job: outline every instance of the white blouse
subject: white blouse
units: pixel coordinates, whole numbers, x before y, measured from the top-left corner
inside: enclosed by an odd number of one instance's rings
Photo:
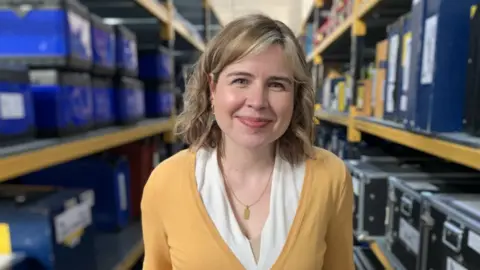
[[[272,267],[282,250],[297,210],[305,175],[305,163],[293,166],[278,155],[276,156],[272,179],[269,215],[264,225],[260,238],[260,253],[256,261],[250,241],[242,232],[234,214],[226,193],[223,179],[217,161],[216,150],[210,150],[200,149],[196,155],[196,167],[195,172],[198,190],[209,215],[223,239],[247,270],[266,270]]]

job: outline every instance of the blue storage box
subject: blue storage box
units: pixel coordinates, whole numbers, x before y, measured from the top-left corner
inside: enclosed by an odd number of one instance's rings
[[[167,49],[161,47],[158,49],[144,49],[139,51],[139,79],[146,81],[155,81],[160,82],[171,81],[173,75],[171,62],[172,58],[168,53]]]
[[[94,203],[93,192],[89,190],[69,189],[58,189],[50,187],[13,185],[0,185],[0,215],[1,237],[8,245],[7,249],[13,252],[22,252],[28,257],[31,269],[46,269],[50,270],[59,269],[79,270],[96,269],[94,237],[94,230],[92,224],[91,208]],[[67,177],[62,181],[68,181]]]
[[[0,61],[26,64],[33,67],[47,68],[58,67],[66,67],[87,70],[91,67],[92,59],[92,54],[89,13],[86,7],[75,0],[55,0],[35,1],[31,4],[23,1],[0,0],[0,7]]]
[[[27,257],[22,253],[13,253],[11,254],[0,254],[0,270],[28,270],[33,268],[29,267]]]
[[[114,105],[115,107],[115,99],[112,79],[108,78],[98,77],[92,77],[92,86],[94,109],[94,119],[95,127],[105,127],[110,125],[115,122]]]
[[[128,224],[130,215],[130,171],[128,162],[125,157],[105,154],[80,159],[44,169],[40,171],[21,177],[21,184],[56,186],[68,188],[86,188],[94,191],[96,200],[93,209],[93,222],[96,228],[103,231],[115,231],[125,227]]]
[[[403,17],[403,26],[401,43],[402,43],[401,55],[399,73],[397,77],[398,83],[398,89],[396,97],[398,101],[397,120],[400,123],[407,125],[408,121],[407,113],[408,111],[408,95],[409,83],[411,52],[412,39],[411,18],[411,14],[409,13]]]
[[[175,104],[175,96],[171,88],[171,84],[167,83],[163,84],[151,83],[147,83],[145,91],[145,109],[146,117],[152,118],[161,117],[169,117],[172,115]]]
[[[93,70],[94,74],[103,75],[114,75],[116,65],[115,58],[115,38],[114,27],[103,22],[102,18],[94,14],[90,14],[91,22],[92,49],[93,53]]]
[[[115,115],[117,124],[131,124],[137,122],[145,117],[145,99],[144,84],[140,81],[136,79],[125,77],[115,78]]]
[[[90,129],[93,124],[93,117],[94,109],[90,75],[84,73],[66,72],[55,70],[32,70],[30,74],[35,111],[35,119],[38,136],[42,137],[61,136],[72,134]]]
[[[466,0],[462,1],[450,0],[425,0],[421,1],[414,1],[412,8],[412,52],[410,76],[410,86],[408,92],[408,127],[412,129],[429,132],[454,132],[462,129],[464,107],[466,76],[466,65],[468,57],[469,26],[470,9],[472,5],[480,2],[479,0]],[[419,69],[413,68],[418,65]],[[422,49],[418,50],[420,45]]]
[[[126,27],[122,25],[115,25],[114,29],[115,29],[116,55],[116,60],[117,70],[121,75],[125,75],[134,77],[138,76],[138,61],[137,42],[136,35]]]
[[[29,83],[28,70],[22,66],[0,65],[0,145],[10,144],[14,142],[19,142],[23,140],[33,138],[35,130],[34,113],[33,103],[31,91]]]
[[[387,120],[394,121],[398,121],[399,102],[398,97],[400,96],[399,92],[401,91],[401,73],[402,43],[405,19],[402,17],[387,27],[388,40],[387,75],[384,91],[384,113],[383,118]]]

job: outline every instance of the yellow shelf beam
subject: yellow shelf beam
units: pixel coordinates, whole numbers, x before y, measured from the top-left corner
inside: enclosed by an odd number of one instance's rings
[[[376,242],[371,242],[370,244],[370,248],[380,262],[383,266],[385,270],[394,270],[387,257],[383,253],[381,249]]]
[[[168,24],[169,20],[169,16],[167,7],[163,4],[159,3],[154,0],[134,0],[142,6],[158,19]],[[177,32],[189,42],[197,48],[198,50],[203,51],[205,50],[205,43],[198,41],[193,38],[184,24],[180,21],[174,19],[173,26],[176,32]]]
[[[376,5],[380,3],[383,0],[370,0],[369,1],[365,1],[356,9],[357,13],[357,14],[354,15],[359,19],[363,18],[367,12],[371,11],[372,9],[376,7]]]
[[[120,262],[115,266],[114,270],[131,270],[140,259],[144,253],[144,249],[143,240],[139,240],[135,245],[130,251],[128,255]]]
[[[345,126],[348,126],[349,121],[349,117],[347,115],[343,115],[339,113],[332,113],[325,111],[316,111],[315,114],[315,116],[321,120],[337,124]]]
[[[64,162],[76,159],[137,140],[172,130],[174,123],[174,118],[168,120],[152,121],[152,123],[147,125],[143,125],[127,128],[100,136],[93,137],[55,145],[24,153],[11,155],[0,159],[0,182],[6,181],[12,178],[20,176]]]
[[[411,133],[411,132],[356,119],[355,122],[355,128],[363,132],[415,149],[423,152],[473,168],[480,170],[480,149],[470,147],[449,142],[444,140],[433,138],[418,134]]]

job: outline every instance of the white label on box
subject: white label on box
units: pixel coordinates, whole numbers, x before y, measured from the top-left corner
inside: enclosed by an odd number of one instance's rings
[[[412,37],[411,32],[405,35],[404,36],[404,54],[402,57],[403,74],[402,75],[402,90],[404,91],[408,91],[409,83],[410,62],[411,52],[411,47]]]
[[[438,191],[439,189],[438,187],[430,183],[426,182],[407,182],[406,185],[407,185],[411,188],[415,190],[423,190],[434,191]]]
[[[447,257],[446,268],[446,270],[469,270],[463,266],[450,257]]]
[[[78,34],[83,48],[88,59],[92,58],[91,35],[91,29],[89,20],[85,19],[79,15],[71,11],[69,11],[67,17],[68,15],[68,19],[70,27],[70,31],[75,34]]]
[[[128,206],[127,190],[126,183],[126,177],[124,173],[120,173],[117,177],[118,185],[119,199],[120,205],[120,209],[123,211],[127,210]]]
[[[420,235],[418,231],[405,220],[406,219],[401,218],[400,220],[399,227],[399,237],[402,242],[412,251],[413,251],[417,256],[419,252],[420,240]]]
[[[9,269],[13,266],[12,264],[14,260],[15,256],[14,255],[10,255],[2,254],[0,256],[0,269]]]
[[[395,84],[391,83],[388,83],[388,84],[386,92],[386,109],[385,107],[386,112],[393,112],[395,108],[394,107],[394,96]]]
[[[468,246],[475,251],[480,254],[480,236],[477,234],[471,231],[468,231]]]
[[[352,177],[352,179],[353,191],[355,195],[359,196],[360,190],[360,183],[359,179],[358,179],[354,177]]]
[[[401,111],[406,112],[408,107],[408,99],[407,95],[403,94],[402,93],[400,100],[400,109]]]
[[[85,191],[81,194],[80,195],[81,201],[86,203],[91,207],[93,207],[95,203],[95,194],[93,190],[88,190],[86,191]]]
[[[25,118],[25,107],[24,96],[19,93],[0,93],[0,119],[7,120],[21,119]]]
[[[425,30],[423,42],[424,49],[422,58],[421,75],[421,84],[431,84],[434,78],[435,64],[436,42],[437,30],[438,16],[434,15],[425,20]]]
[[[72,207],[58,215],[54,217],[54,221],[56,241],[59,244],[63,243],[69,240],[73,241],[72,237],[75,237],[75,234],[84,229],[92,223],[91,208],[89,204],[85,202],[83,202]]]
[[[398,34],[393,36],[389,39],[389,43],[388,62],[388,82],[390,83],[394,83],[396,82],[397,66],[398,53],[399,45],[399,36]]]

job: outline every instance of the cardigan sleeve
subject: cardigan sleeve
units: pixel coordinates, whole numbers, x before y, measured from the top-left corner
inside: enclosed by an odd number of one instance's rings
[[[336,195],[335,205],[332,206],[335,210],[329,223],[327,231],[326,240],[327,247],[324,259],[324,270],[336,270],[340,269],[345,270],[354,270],[355,268],[353,258],[353,187],[350,174],[343,163],[343,171],[341,183],[339,192],[336,192],[337,196]]]
[[[158,201],[159,195],[156,191],[155,171],[154,171],[144,188],[141,205],[141,215],[143,236],[144,248],[144,255],[143,270],[171,270],[172,266],[166,232],[164,227],[160,209],[161,202]]]

